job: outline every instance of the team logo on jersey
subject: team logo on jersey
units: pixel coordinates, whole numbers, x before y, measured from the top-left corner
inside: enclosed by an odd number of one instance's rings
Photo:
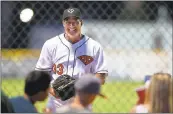
[[[63,74],[63,70],[64,68],[63,64],[57,64],[59,65],[54,64],[53,67],[53,71],[56,75],[57,72],[58,75],[62,75]]]
[[[75,10],[73,9],[68,9],[68,12],[71,13]]]
[[[77,58],[80,59],[81,63],[82,62],[86,65],[90,64],[94,59],[90,56],[84,55],[80,56]]]

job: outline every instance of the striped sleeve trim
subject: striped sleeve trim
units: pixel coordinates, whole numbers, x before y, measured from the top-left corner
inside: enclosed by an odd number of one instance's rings
[[[35,67],[35,70],[44,71],[51,71],[53,69],[49,68],[39,68]]]
[[[95,72],[97,73],[108,73],[108,71],[106,70],[102,70],[100,71]]]

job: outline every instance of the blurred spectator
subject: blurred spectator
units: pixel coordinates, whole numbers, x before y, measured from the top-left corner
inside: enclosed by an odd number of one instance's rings
[[[75,84],[75,86],[76,94],[72,103],[67,105],[65,105],[59,108],[57,108],[56,113],[91,113],[91,112],[88,108],[93,102],[95,99],[97,95],[102,97],[105,98],[106,98],[105,96],[100,93],[101,83],[99,79],[97,77],[90,75],[87,74],[87,75],[80,78],[79,78]]]
[[[18,96],[10,99],[14,108],[14,111],[17,113],[37,113],[37,110],[35,106],[33,105],[38,101],[43,101],[47,98],[49,89],[49,85],[51,80],[51,78],[49,74],[43,71],[33,71],[29,73],[25,80],[24,95],[25,96]]]
[[[1,113],[14,113],[14,110],[12,105],[8,98],[1,89]]]
[[[141,13],[143,9],[142,8],[143,4],[144,6],[144,2],[142,1],[125,1],[124,3],[125,5],[125,9],[124,7],[123,11],[120,16],[121,19],[132,20],[138,20],[142,18],[143,17],[145,17],[145,14],[143,13]]]
[[[136,94],[137,92],[138,98],[137,105],[144,104],[145,98],[145,93],[149,86],[150,82],[149,80],[147,81],[146,81],[145,85],[136,89]]]
[[[173,79],[171,75],[167,73],[156,73],[151,77],[151,81],[149,85],[149,87],[146,91],[145,103],[143,104],[138,105],[132,109],[131,113],[164,113],[173,113]]]
[[[137,104],[135,105],[144,104],[145,98],[145,92],[148,88],[150,83],[151,76],[150,75],[146,75],[144,79],[145,85],[140,87],[139,87],[135,90],[138,96]]]

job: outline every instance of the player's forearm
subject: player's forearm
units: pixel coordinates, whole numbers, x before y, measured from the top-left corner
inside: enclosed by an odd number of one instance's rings
[[[100,78],[101,80],[102,86],[104,84],[106,79],[107,73],[96,73],[96,75],[95,73],[96,77]]]

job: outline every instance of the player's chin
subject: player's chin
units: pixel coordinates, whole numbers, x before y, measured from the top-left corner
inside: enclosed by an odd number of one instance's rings
[[[69,36],[73,37],[77,37],[81,35],[78,33],[69,33]]]

